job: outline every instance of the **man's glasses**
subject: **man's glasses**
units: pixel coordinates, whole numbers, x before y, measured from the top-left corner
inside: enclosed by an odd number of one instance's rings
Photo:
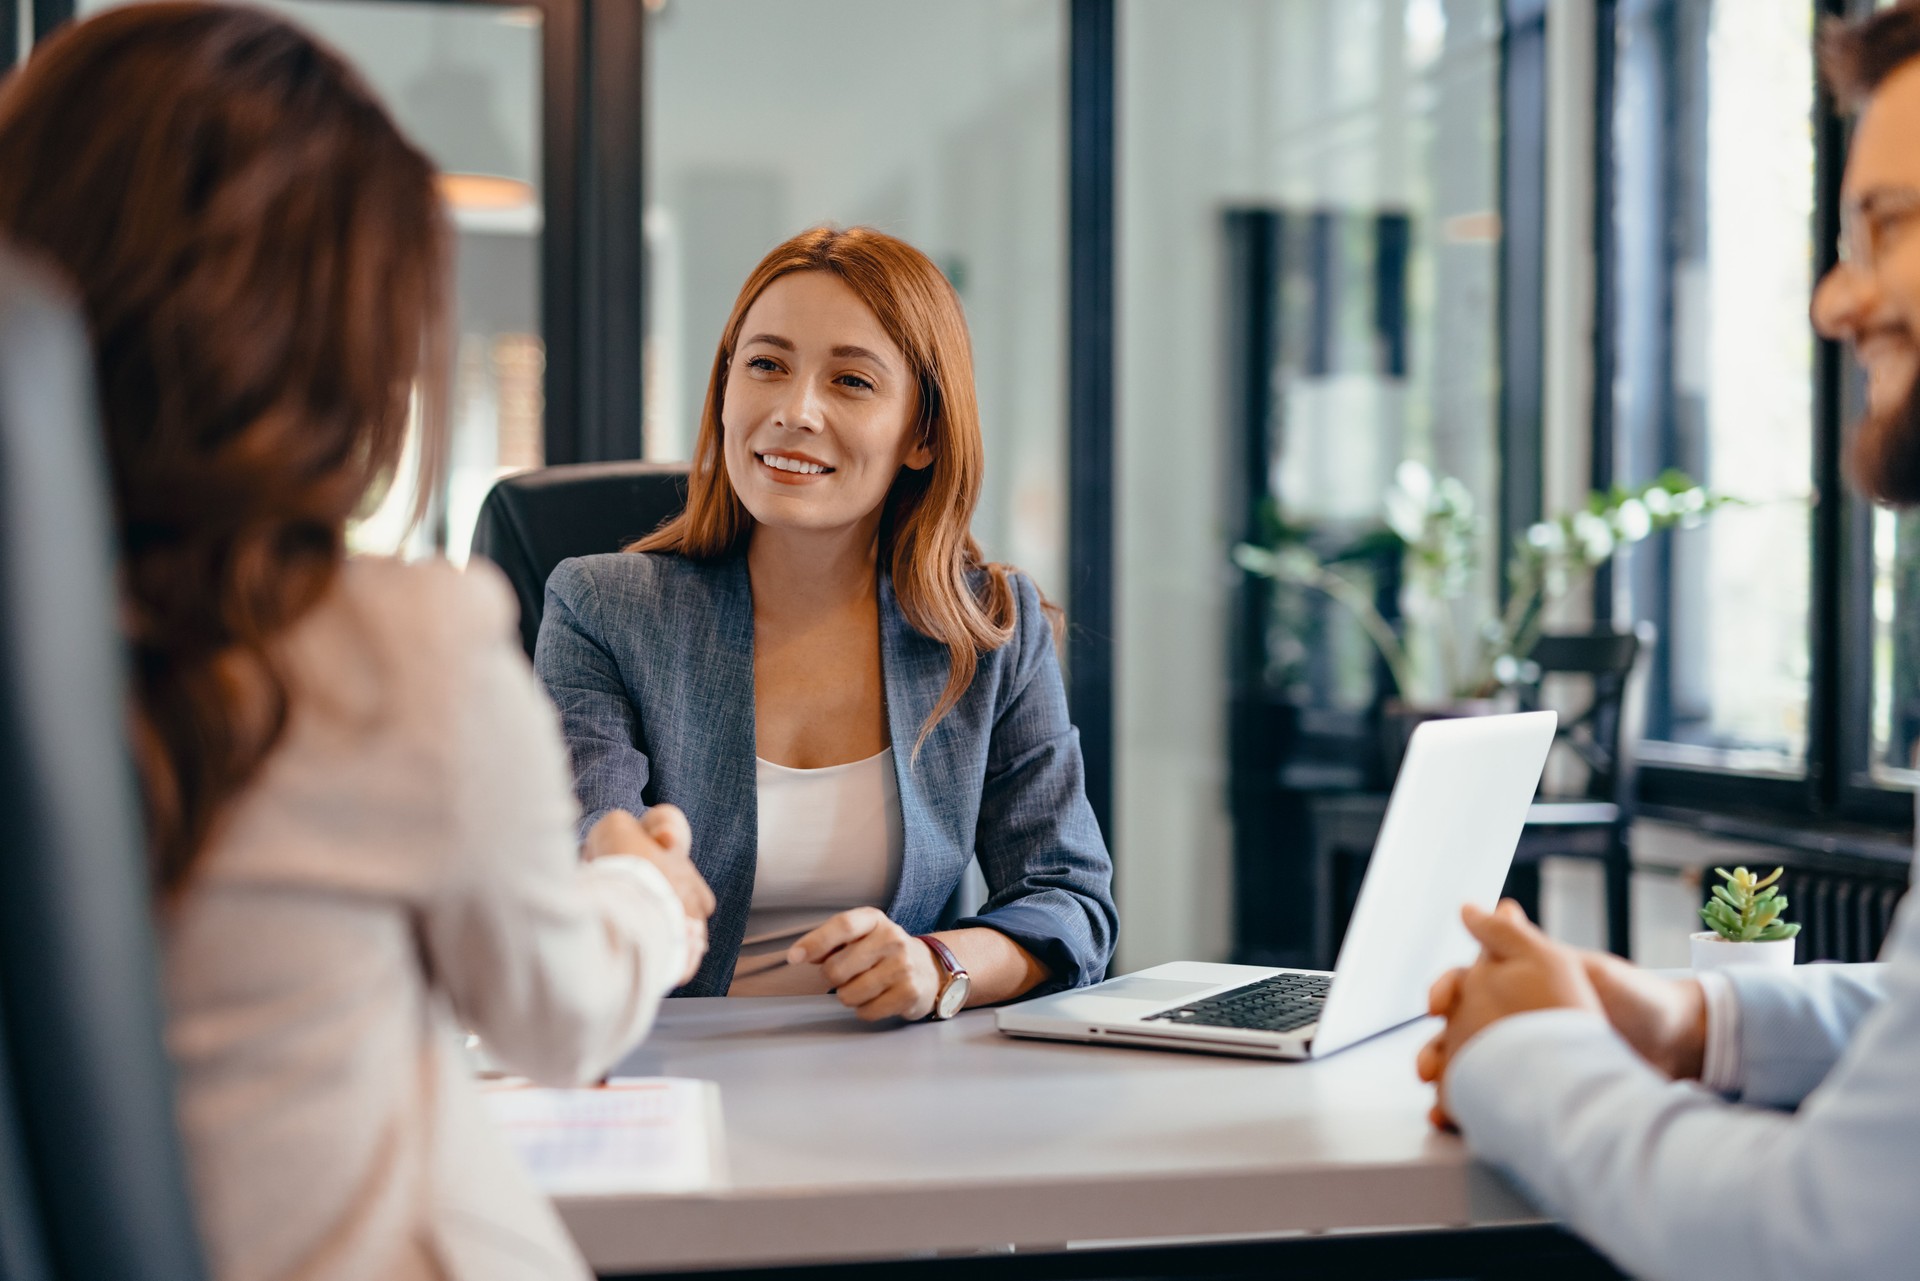
[[[1837,248],[1838,260],[1859,271],[1872,272],[1885,250],[1920,216],[1920,190],[1909,188],[1879,188],[1856,200],[1844,202],[1841,208],[1841,228]]]

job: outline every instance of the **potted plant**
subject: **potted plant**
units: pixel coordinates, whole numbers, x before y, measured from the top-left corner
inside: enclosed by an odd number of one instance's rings
[[[1794,964],[1795,938],[1801,926],[1780,920],[1788,903],[1776,883],[1784,871],[1779,867],[1763,879],[1742,866],[1730,873],[1721,867],[1713,869],[1727,883],[1712,887],[1712,895],[1699,912],[1711,929],[1690,935],[1692,965],[1695,972],[1744,964],[1786,968]]]
[[[1313,552],[1298,528],[1270,519],[1268,545],[1240,544],[1233,559],[1243,570],[1327,595],[1350,611],[1380,652],[1402,707],[1427,715],[1476,706],[1518,683],[1537,678],[1525,662],[1544,625],[1548,606],[1588,578],[1617,551],[1662,530],[1696,525],[1714,510],[1738,500],[1710,493],[1681,472],[1670,471],[1643,486],[1595,491],[1580,509],[1536,523],[1516,538],[1507,563],[1505,608],[1487,613],[1483,592],[1474,591],[1481,518],[1466,486],[1455,477],[1435,477],[1421,462],[1402,462],[1384,498],[1385,527],[1403,548],[1399,628],[1382,615],[1367,587],[1350,576],[1338,557],[1324,559]]]

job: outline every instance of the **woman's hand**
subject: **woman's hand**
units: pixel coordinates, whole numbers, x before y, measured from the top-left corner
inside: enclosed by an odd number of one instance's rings
[[[678,982],[687,983],[697,971],[705,955],[708,941],[707,922],[717,904],[714,894],[690,859],[691,831],[685,816],[676,806],[663,804],[650,807],[640,819],[621,809],[608,812],[591,828],[583,849],[588,859],[619,855],[639,856],[660,871],[680,901],[687,928],[688,965]]]
[[[863,907],[840,913],[797,940],[786,953],[789,964],[819,964],[842,1004],[856,1011],[861,1019],[870,1021],[893,1017],[916,1021],[932,1011],[942,977],[928,946],[901,928],[876,907]]]

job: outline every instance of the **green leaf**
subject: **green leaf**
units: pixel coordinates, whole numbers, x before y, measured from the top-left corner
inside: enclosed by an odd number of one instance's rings
[[[1725,903],[1736,912],[1742,910],[1743,905],[1737,897],[1724,886],[1713,886],[1712,891],[1713,897]]]
[[[1717,899],[1707,903],[1702,910],[1713,919],[1726,922],[1732,924],[1738,921],[1740,915],[1722,901]]]
[[[1775,923],[1758,934],[1756,941],[1772,942],[1795,937],[1800,932],[1800,926],[1796,924]]]

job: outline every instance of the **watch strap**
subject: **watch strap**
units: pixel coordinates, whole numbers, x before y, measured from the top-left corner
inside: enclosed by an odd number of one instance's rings
[[[921,935],[915,937],[929,947],[946,976],[941,988],[954,977],[966,975],[967,971],[947,945],[933,935]]]

